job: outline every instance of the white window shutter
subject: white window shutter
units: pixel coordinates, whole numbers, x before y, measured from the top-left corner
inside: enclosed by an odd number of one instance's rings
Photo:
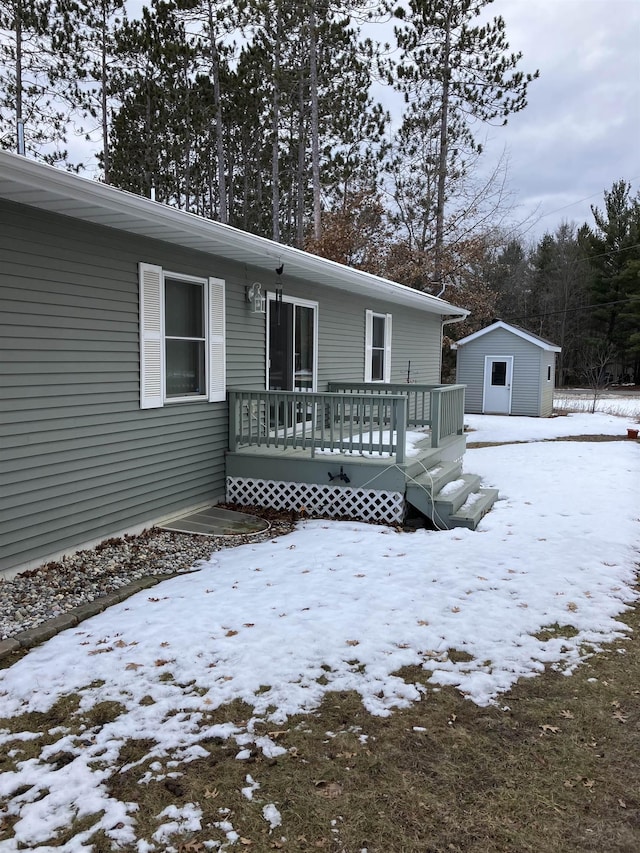
[[[209,389],[208,396],[209,402],[218,402],[226,400],[226,355],[225,332],[225,280],[216,278],[209,278],[208,303],[209,325],[209,338],[208,342],[209,350]]]
[[[386,314],[385,331],[385,342],[384,365],[384,382],[388,384],[391,380],[391,351],[392,329],[392,314]]]
[[[163,276],[161,267],[140,262],[139,267],[140,327],[140,407],[144,409],[162,407],[164,398],[163,317]]]
[[[366,310],[365,315],[365,359],[364,382],[372,382],[372,345],[373,323],[373,312],[370,310]]]

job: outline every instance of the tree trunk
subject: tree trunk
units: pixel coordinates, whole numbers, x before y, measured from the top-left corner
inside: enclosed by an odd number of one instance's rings
[[[215,134],[216,140],[216,148],[219,206],[219,220],[223,223],[228,223],[227,206],[227,193],[225,169],[224,144],[222,118],[220,82],[219,54],[215,37],[215,25],[212,0],[208,2],[208,17],[211,67],[210,71],[212,80],[214,97],[214,109],[216,128]]]
[[[110,157],[108,133],[108,110],[107,87],[107,28],[108,27],[106,2],[102,2],[102,10],[101,55],[100,79],[101,91],[101,109],[102,131],[103,153],[103,179],[106,184],[110,184]]]
[[[282,27],[281,7],[278,2],[276,12],[276,38],[274,48],[272,119],[272,167],[271,171],[272,189],[272,239],[276,242],[280,243],[280,224],[279,147],[280,97],[280,70]]]
[[[298,98],[299,102],[298,127],[298,152],[297,175],[296,212],[296,247],[302,248],[304,240],[304,216],[306,181],[306,172],[305,168],[306,158],[305,109],[305,77],[302,62],[299,77],[299,89]]]
[[[448,121],[450,74],[451,26],[450,12],[445,19],[446,32],[442,63],[442,97],[440,117],[437,194],[436,205],[436,228],[434,254],[434,279],[441,293],[443,288],[443,260],[445,195],[447,172],[448,140]]]
[[[25,154],[24,134],[24,130],[22,108],[23,92],[22,79],[22,5],[21,0],[17,1],[15,15],[15,41],[16,47],[15,62],[16,84],[16,149],[18,154]]]
[[[316,241],[321,238],[321,203],[320,180],[319,147],[319,116],[318,93],[317,54],[317,40],[315,6],[312,0],[309,17],[310,83],[311,129],[312,186],[313,200],[313,234]]]

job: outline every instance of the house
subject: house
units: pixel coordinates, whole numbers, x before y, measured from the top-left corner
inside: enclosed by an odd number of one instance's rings
[[[552,415],[555,380],[555,355],[562,350],[550,342],[530,332],[497,319],[490,325],[458,341],[455,346],[457,353],[456,382],[466,384],[465,412],[470,413],[501,414],[546,417]]]
[[[401,519],[409,499],[434,516],[434,490],[459,477],[463,448],[463,388],[439,385],[442,326],[467,314],[439,298],[6,152],[0,152],[0,517],[0,572],[13,573],[124,532],[133,532],[221,500],[293,506],[362,518]],[[468,474],[462,490],[440,509],[442,527],[458,523],[474,526],[493,501]],[[424,447],[407,454],[406,435],[408,426],[427,428]],[[474,514],[460,508],[470,494],[476,495]]]

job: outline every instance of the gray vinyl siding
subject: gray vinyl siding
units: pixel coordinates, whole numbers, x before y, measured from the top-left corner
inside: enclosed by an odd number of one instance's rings
[[[224,452],[227,446],[227,403],[179,403],[152,410],[139,409],[138,261],[160,264],[167,270],[200,276],[232,277],[229,271],[204,255],[11,205],[0,206],[0,368],[3,393],[0,402],[0,440],[3,450],[0,462],[0,570],[10,568],[217,498],[224,494]],[[253,337],[243,325],[252,323],[250,315],[239,310],[234,339],[243,346],[229,346],[229,365],[241,364],[247,379]],[[231,310],[241,294],[228,287]]]
[[[426,384],[439,384],[441,380],[441,318],[437,316],[406,311],[392,310],[393,318],[392,351],[392,382],[404,382],[407,378],[408,367],[410,362],[410,381]]]
[[[140,409],[138,262],[160,265],[167,271],[198,276],[214,276],[226,279],[227,387],[265,388],[265,317],[249,312],[244,289],[256,279],[271,290],[262,273],[200,253],[0,201],[0,571],[48,557],[223,496],[228,429],[227,403],[195,402],[170,404],[158,409]],[[392,381],[404,381],[409,358],[414,381],[439,382],[440,320],[434,315],[409,310],[385,301],[366,303],[343,292],[287,279],[286,270],[282,281],[287,295],[319,301],[319,390],[324,390],[328,381],[364,379],[365,309],[393,314]]]
[[[483,405],[484,355],[475,351],[472,342],[458,348],[456,352],[456,383],[466,384],[465,395],[465,413],[482,413]]]
[[[553,375],[554,354],[504,329],[497,329],[458,347],[457,353],[457,381],[467,385],[465,400],[465,412],[470,413],[482,413],[483,407],[485,356],[502,357],[513,356],[513,364],[511,414],[522,416],[547,416],[551,414],[553,395],[553,378],[550,384],[546,379],[549,356]]]
[[[318,391],[325,391],[329,381],[364,381],[365,361],[365,313],[368,309],[380,314],[392,314],[392,331],[391,354],[392,361],[391,382],[406,382],[408,361],[411,360],[411,381],[431,384],[440,383],[441,333],[441,322],[438,316],[405,308],[383,300],[364,300],[343,292],[333,291],[305,282],[287,281],[285,276],[284,291],[289,296],[318,302],[318,347]]]

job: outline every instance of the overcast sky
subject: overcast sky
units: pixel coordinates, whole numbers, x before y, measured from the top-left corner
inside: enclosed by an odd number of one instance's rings
[[[640,189],[640,0],[496,0],[485,9],[487,18],[501,15],[505,20],[507,37],[512,50],[523,52],[519,68],[526,72],[540,71],[540,78],[531,84],[526,110],[511,117],[507,127],[481,127],[476,130],[485,144],[484,166],[488,171],[504,152],[509,159],[508,182],[515,206],[512,219],[516,222],[526,220],[530,239],[537,239],[547,231],[553,232],[562,221],[593,224],[590,204],[602,207],[603,191],[622,178],[632,183],[634,192]],[[398,118],[401,110],[397,94],[388,90],[375,93]],[[136,12],[143,3],[138,0],[129,0],[130,12]],[[389,39],[390,33],[370,33],[381,40]]]
[[[589,204],[603,207],[603,191],[622,178],[632,183],[634,192],[640,189],[640,0],[497,0],[488,7],[491,15],[502,15],[511,49],[524,53],[519,67],[525,71],[540,70],[540,78],[530,85],[527,109],[511,118],[506,128],[489,128],[487,157],[496,158],[506,145],[509,158],[509,185],[519,203],[518,218],[539,210],[528,236],[537,237],[556,228],[561,221],[594,223]]]
[[[530,84],[526,109],[510,117],[507,127],[474,125],[474,136],[486,146],[480,167],[489,174],[503,153],[508,158],[508,185],[514,206],[512,222],[524,222],[525,237],[536,240],[546,232],[553,232],[562,221],[594,224],[590,204],[603,208],[603,192],[620,178],[632,183],[634,192],[640,189],[640,0],[495,0],[485,8],[483,18],[490,19],[500,14],[504,18],[510,50],[523,54],[517,69],[529,74],[539,70],[541,76]],[[403,107],[390,89],[375,94],[398,120]]]

